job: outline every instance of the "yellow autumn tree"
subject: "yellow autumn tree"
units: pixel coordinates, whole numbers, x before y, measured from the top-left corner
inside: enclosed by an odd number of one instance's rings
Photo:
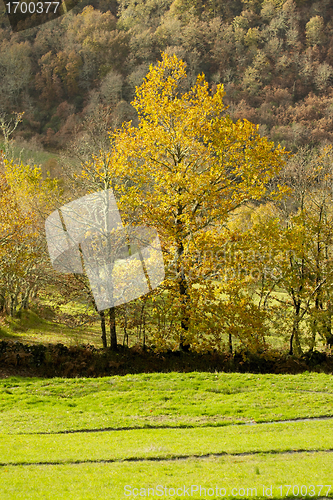
[[[278,218],[272,224],[273,231],[269,231],[269,222],[252,227],[253,237],[270,247],[279,276],[277,280],[267,279],[265,295],[267,304],[275,298],[276,285],[285,293],[278,298],[283,317],[288,319],[284,329],[289,338],[289,354],[299,356],[303,354],[303,350],[307,345],[310,351],[314,351],[318,337],[328,345],[332,343],[332,307],[333,269],[332,265],[333,251],[332,225],[333,221],[332,187],[333,183],[332,154],[332,146],[328,145],[318,149],[300,148],[281,173],[281,181],[290,188],[290,194],[277,209]]]
[[[196,348],[198,341],[198,332],[195,326],[199,314],[201,320],[209,302],[214,303],[214,289],[219,278],[218,266],[214,258],[214,252],[220,248],[226,235],[223,226],[236,208],[249,201],[261,199],[268,194],[267,183],[277,173],[284,163],[285,150],[259,135],[258,127],[246,120],[232,121],[226,112],[223,102],[223,85],[217,85],[215,92],[211,92],[204,75],[199,75],[195,83],[188,91],[184,90],[187,84],[186,63],[163,52],[161,61],[151,67],[142,85],[138,87],[132,104],[138,113],[138,127],[128,122],[109,136],[113,145],[109,158],[114,177],[118,181],[113,183],[124,222],[151,226],[157,230],[161,240],[165,263],[166,278],[160,290],[164,300],[169,299],[168,311],[178,320],[173,322],[173,338],[178,340],[181,349]],[[104,175],[105,161],[98,162],[95,157],[96,172]],[[216,329],[222,328],[216,323]]]
[[[237,240],[228,244],[229,248],[225,250],[225,256],[232,255],[227,261],[227,271],[238,279],[239,289],[250,297],[252,302],[258,305],[255,317],[259,317],[258,311],[269,319],[269,325],[265,334],[275,341],[283,339],[288,347],[290,355],[301,356],[307,347],[311,353],[318,345],[318,340],[332,346],[333,339],[332,335],[333,245],[332,229],[333,219],[332,186],[333,188],[332,148],[329,144],[318,149],[307,147],[299,148],[280,173],[280,181],[286,187],[286,195],[281,202],[262,204],[256,207],[241,207],[234,215],[233,219],[228,225],[234,236],[238,232]]]
[[[31,295],[36,293],[46,282],[50,277],[51,270],[46,251],[46,246],[44,234],[44,221],[45,215],[59,198],[60,192],[56,181],[48,178],[43,179],[40,167],[27,165],[4,159],[1,165],[0,178],[0,216],[1,220],[0,231],[0,311],[5,311],[14,316],[18,308],[23,309],[27,308]]]

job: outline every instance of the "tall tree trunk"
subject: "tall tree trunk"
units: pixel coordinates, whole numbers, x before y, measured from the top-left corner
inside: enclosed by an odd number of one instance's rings
[[[29,303],[30,289],[28,289],[24,294],[21,299],[20,309],[27,310],[28,308]]]
[[[117,351],[117,343],[116,324],[115,311],[115,307],[111,307],[109,310],[110,328],[110,347],[111,351]]]
[[[127,304],[125,304],[124,313],[124,325],[123,327],[124,331],[123,344],[123,348],[125,345],[125,341],[128,348],[128,340],[127,323]]]
[[[315,296],[315,315],[311,326],[312,334],[309,352],[313,351],[316,341],[316,336],[317,332],[320,333],[322,326],[318,320],[319,316],[319,310],[323,311],[323,306],[321,297],[323,293],[319,287]],[[315,283],[317,288],[322,278],[320,265],[322,248],[321,245],[321,224],[323,213],[323,206],[320,207],[317,235],[316,254],[315,260],[316,262],[316,274]]]
[[[106,327],[105,313],[104,310],[100,311],[99,312],[94,298],[94,297],[90,288],[88,290],[88,294],[90,298],[94,308],[97,313],[99,314],[100,318],[101,329],[102,333],[101,337],[103,345],[103,348],[107,348],[107,344]]]
[[[17,309],[17,291],[15,294],[11,294],[10,299],[10,315],[11,317],[15,317]]]
[[[5,312],[6,312],[6,294],[5,290],[1,290],[0,295],[0,313]]]
[[[328,339],[332,339],[332,310],[330,296],[329,292],[327,292],[328,299],[327,300],[327,313],[324,318],[324,325],[323,330],[324,328],[324,334],[328,343]]]
[[[232,354],[233,354],[233,349],[232,338],[232,334],[229,333],[229,353]]]
[[[181,217],[183,213],[183,206],[178,202],[177,215],[175,221],[177,229],[178,236],[178,240],[176,252],[176,270],[178,278],[179,284],[179,288],[181,307],[181,332],[179,349],[188,352],[190,346],[186,340],[189,327],[189,316],[187,308],[188,300],[189,299],[188,292],[188,284],[186,278],[182,261],[184,251],[183,240],[183,223]],[[181,187],[179,190],[179,194],[181,194]]]
[[[182,351],[188,352],[190,347],[187,341],[187,334],[189,327],[189,316],[187,308],[188,300],[188,286],[182,264],[178,271],[180,275],[179,280],[179,287],[181,306],[181,327],[182,331],[180,341],[180,346],[179,346]],[[183,246],[181,243],[181,250],[179,254],[180,256],[183,252]]]
[[[290,338],[290,347],[289,354],[291,355],[295,354],[297,356],[301,355],[302,353],[299,336],[299,326],[301,319],[300,314],[301,302],[302,301],[298,300],[295,305],[295,314],[293,324],[292,334]]]
[[[101,337],[103,344],[103,348],[107,348],[107,344],[106,329],[105,315],[104,311],[99,311],[100,318],[101,324],[102,335]]]
[[[332,342],[332,310],[331,295],[329,289],[330,288],[327,288],[326,293],[326,301],[327,315],[325,316],[324,323],[324,329],[326,338],[328,343],[329,342],[329,338]],[[327,244],[325,246],[325,257],[328,262],[329,256],[329,248]]]
[[[314,349],[316,344],[316,340],[317,328],[316,320],[314,318],[311,323],[311,337],[310,341],[309,352],[313,352]]]

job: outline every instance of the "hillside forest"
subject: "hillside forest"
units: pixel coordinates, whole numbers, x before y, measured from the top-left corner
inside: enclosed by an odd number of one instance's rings
[[[333,74],[332,18],[333,6],[329,0],[318,1],[244,0],[211,0],[204,2],[197,0],[97,1],[89,3],[85,0],[60,19],[22,32],[12,33],[3,14],[0,35],[0,113],[25,112],[19,137],[52,149],[63,148],[71,138],[76,127],[99,105],[111,107],[110,126],[117,127],[125,120],[135,119],[135,110],[130,106],[136,87],[141,84],[151,65],[155,63],[162,51],[175,54],[187,63],[188,85],[192,84],[200,72],[204,73],[213,90],[218,83],[223,83],[226,91],[225,102],[232,120],[244,118],[260,125],[260,133],[294,151],[301,145],[315,145],[332,139],[331,107]]]

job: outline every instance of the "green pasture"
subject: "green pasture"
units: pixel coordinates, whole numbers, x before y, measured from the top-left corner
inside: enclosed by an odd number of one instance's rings
[[[143,374],[89,379],[45,379],[12,377],[0,380],[0,499],[59,499],[186,498],[275,498],[331,498],[333,487],[332,459],[333,447],[333,383],[331,375],[314,373],[296,375],[196,373]]]
[[[49,152],[40,147],[36,147],[36,145],[25,141],[17,141],[12,142],[10,146],[10,151],[15,161],[21,160],[25,164],[32,164],[41,165],[45,170],[52,168],[52,165],[57,163],[59,156],[58,154]],[[5,145],[2,136],[0,139],[0,149],[5,150]]]
[[[246,422],[263,422],[312,417],[333,416],[333,383],[330,375],[325,374],[309,373],[298,375],[272,375],[216,373],[163,373],[141,374],[90,379],[86,378],[66,379],[59,378],[49,379],[10,378],[0,381],[1,407],[0,420],[1,428],[7,428],[6,433],[15,434],[20,433],[61,432],[69,430],[120,428],[126,427],[137,428],[175,426],[179,427],[200,426],[222,426]]]
[[[20,315],[13,318],[8,316],[4,318],[0,316],[0,340],[9,340],[30,343],[40,343],[44,344],[51,343],[61,343],[67,345],[71,345],[92,344],[99,348],[102,348],[101,333],[98,321],[77,326],[71,326],[63,322],[57,322],[54,320],[48,320],[41,317],[32,311],[23,311]]]
[[[24,493],[24,500],[78,500],[152,498],[176,499],[191,498],[195,500],[210,498],[214,500],[221,499],[247,499],[316,498],[332,498],[332,466],[327,453],[319,453],[313,454],[304,452],[293,456],[288,454],[233,457],[229,456],[216,458],[193,459],[161,462],[151,461],[125,462],[89,464],[23,466],[25,467],[7,466],[1,471],[1,499],[17,499],[20,492]],[[296,493],[302,489],[309,494],[301,496],[286,495],[290,483]],[[219,487],[218,496],[204,495],[204,489]],[[157,496],[148,495],[148,487],[160,491],[167,493]],[[135,488],[141,492],[141,487],[146,495],[125,495],[125,491],[137,493]],[[183,488],[182,496],[174,495],[172,489]],[[202,495],[199,491],[191,493],[191,487],[202,487]],[[189,494],[183,495],[184,487],[189,490]],[[272,496],[265,493],[271,486]]]

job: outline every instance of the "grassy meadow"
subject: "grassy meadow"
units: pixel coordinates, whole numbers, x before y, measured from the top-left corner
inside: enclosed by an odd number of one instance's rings
[[[324,498],[333,497],[332,478],[333,426],[333,384],[331,376],[326,374],[270,375],[193,372],[195,373],[142,374],[89,379],[46,379],[11,377],[1,380],[0,499],[114,499],[143,497],[164,498]]]

